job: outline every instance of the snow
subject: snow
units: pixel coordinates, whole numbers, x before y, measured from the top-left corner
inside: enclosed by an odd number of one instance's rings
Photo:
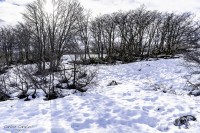
[[[42,97],[27,101],[16,99],[3,102],[0,102],[0,133],[16,133],[20,132],[41,133],[105,133],[160,133],[164,132],[169,133],[198,133],[200,129],[200,111],[199,104],[200,97],[188,96],[187,92],[186,79],[183,77],[188,74],[189,70],[183,66],[184,61],[181,59],[162,59],[155,61],[144,61],[127,64],[89,66],[92,68],[98,68],[98,76],[96,85],[90,88],[88,92],[81,94],[72,94],[63,98],[49,101],[44,101]],[[174,120],[184,115],[192,115],[196,117],[198,121],[190,121],[189,129],[185,129],[183,125],[181,128],[174,125]],[[106,86],[113,80],[117,81],[120,84],[113,86]],[[176,92],[175,94],[170,92],[168,90],[172,90]],[[163,94],[163,89],[168,91]],[[159,88],[155,91],[155,87]]]

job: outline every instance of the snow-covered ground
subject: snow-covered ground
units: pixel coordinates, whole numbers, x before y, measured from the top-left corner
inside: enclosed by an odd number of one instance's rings
[[[127,64],[113,65],[106,66],[104,65],[95,66],[98,67],[98,75],[96,85],[90,88],[90,90],[82,95],[74,94],[59,99],[48,101],[44,101],[42,97],[26,102],[18,99],[2,102],[0,102],[0,133],[5,133],[9,132],[16,133],[20,132],[43,133],[158,133],[162,132],[173,133],[199,133],[200,129],[200,97],[187,96],[188,90],[187,92],[186,79],[183,77],[188,74],[188,70],[183,65],[183,59],[162,59],[155,61],[145,61]],[[189,129],[185,129],[183,125],[181,128],[174,126],[174,120],[184,115],[194,115],[197,119],[197,121],[190,121]],[[106,86],[113,80],[114,80],[120,83],[114,86]],[[163,89],[167,91],[167,93],[163,93]]]

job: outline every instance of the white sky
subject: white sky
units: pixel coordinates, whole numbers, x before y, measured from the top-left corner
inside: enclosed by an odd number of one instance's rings
[[[142,5],[145,5],[147,9],[171,12],[186,12],[190,11],[194,13],[200,18],[200,0],[79,0],[84,7],[91,10],[94,16],[101,14],[110,13],[120,10],[128,10],[137,8]],[[24,8],[24,6],[28,3],[34,1],[32,0],[0,0],[0,25],[5,24],[10,24],[12,25],[17,23],[17,21],[21,21],[21,16],[20,12],[23,12]]]

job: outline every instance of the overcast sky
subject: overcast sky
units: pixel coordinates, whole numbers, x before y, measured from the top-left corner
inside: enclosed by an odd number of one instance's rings
[[[94,17],[95,16],[101,14],[109,13],[120,10],[127,10],[134,9],[141,6],[141,5],[145,5],[146,8],[152,10],[157,10],[171,12],[186,12],[190,11],[194,13],[200,18],[200,0],[79,0],[85,8],[90,9],[92,12]],[[21,15],[20,13],[24,11],[24,6],[28,3],[34,1],[32,0],[0,0],[0,25],[5,24],[10,24],[12,25],[17,23],[17,21],[21,21]]]

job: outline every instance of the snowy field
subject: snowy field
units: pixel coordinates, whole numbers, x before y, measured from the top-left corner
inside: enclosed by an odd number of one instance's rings
[[[200,129],[200,97],[187,96],[188,90],[187,92],[186,79],[183,77],[188,74],[188,70],[183,66],[183,59],[162,59],[155,61],[145,61],[127,64],[113,65],[108,66],[102,65],[97,66],[98,70],[97,84],[89,89],[90,90],[82,95],[74,94],[59,99],[48,101],[44,101],[42,97],[40,98],[25,102],[17,99],[3,102],[0,102],[0,133],[16,133],[20,132],[25,133],[101,133],[159,133],[163,132],[170,133],[199,133]],[[184,115],[194,115],[197,119],[197,121],[190,121],[189,129],[187,129],[183,126],[180,128],[174,125],[174,120]],[[120,84],[113,86],[106,86],[113,80],[117,81]]]

